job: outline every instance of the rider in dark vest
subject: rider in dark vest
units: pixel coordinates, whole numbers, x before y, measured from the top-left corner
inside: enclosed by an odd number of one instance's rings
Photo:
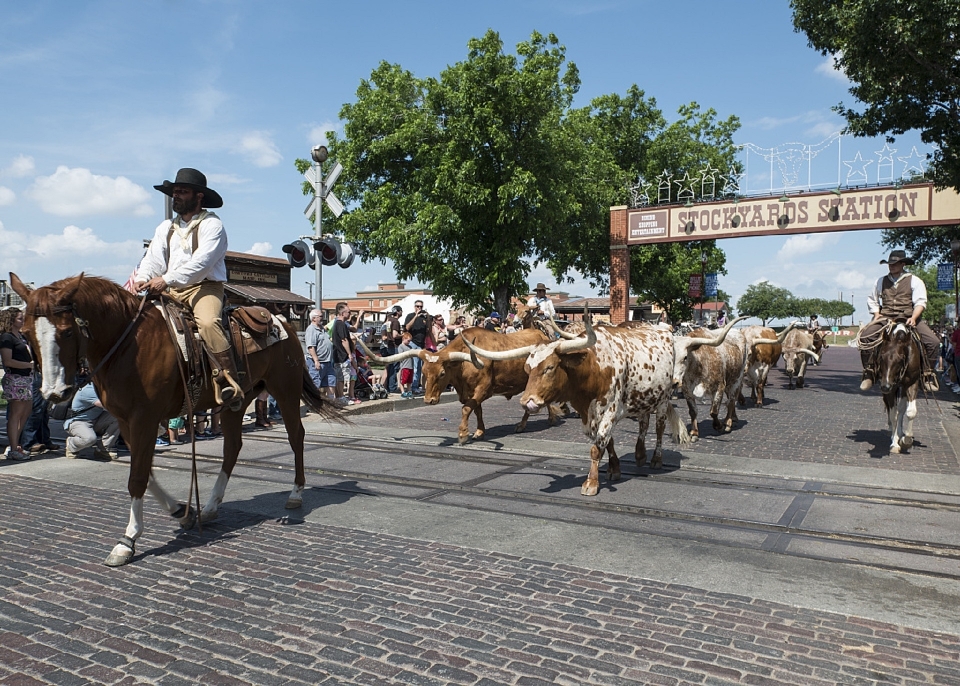
[[[861,349],[861,356],[864,369],[860,388],[867,391],[871,388],[875,379],[875,348],[869,348],[871,343],[877,341],[887,320],[905,319],[908,327],[914,327],[920,336],[926,359],[923,375],[924,388],[928,391],[939,390],[935,369],[938,356],[939,342],[936,335],[921,318],[927,302],[926,286],[920,278],[904,271],[904,266],[915,264],[903,250],[893,250],[888,259],[879,263],[888,265],[889,273],[879,279],[872,294],[867,299],[869,312],[874,316],[860,334],[861,343],[867,345],[867,349]]]

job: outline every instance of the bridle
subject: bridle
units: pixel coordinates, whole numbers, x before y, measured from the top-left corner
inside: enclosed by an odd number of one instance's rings
[[[121,335],[83,382],[78,385],[77,390],[86,386],[117,350],[133,329],[141,315],[148,298],[143,296],[137,311],[134,317]],[[50,315],[69,313],[81,334],[84,344],[88,341],[94,339],[89,329],[89,322],[78,314],[75,303],[72,302],[68,305],[58,305],[50,308]],[[31,314],[35,317],[47,317],[47,313],[36,310]],[[81,353],[80,357],[85,356]]]

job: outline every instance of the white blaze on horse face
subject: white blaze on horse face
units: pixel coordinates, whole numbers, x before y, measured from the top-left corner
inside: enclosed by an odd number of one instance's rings
[[[54,395],[61,395],[66,389],[65,371],[59,360],[59,346],[56,340],[56,327],[45,317],[36,317],[34,324],[34,328],[42,356],[42,381],[41,394],[47,399]]]

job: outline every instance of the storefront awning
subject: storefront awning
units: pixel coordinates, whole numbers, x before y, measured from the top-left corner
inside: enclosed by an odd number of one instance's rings
[[[273,303],[295,305],[310,305],[314,302],[308,298],[282,288],[234,284],[226,283],[225,288],[228,294],[238,296],[254,304]]]

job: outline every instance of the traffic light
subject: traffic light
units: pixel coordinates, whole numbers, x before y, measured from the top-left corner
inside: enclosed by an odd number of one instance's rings
[[[339,263],[341,258],[341,246],[339,242],[336,238],[328,236],[313,243],[316,253],[320,258],[323,266],[332,266]]]
[[[337,239],[331,236],[328,236],[318,241],[314,242],[314,248],[321,261],[324,266],[332,266],[336,264],[345,269],[351,266],[355,258],[355,254],[352,246],[348,243],[342,243]]]
[[[288,261],[292,267],[315,266],[315,256],[313,248],[304,241],[299,239],[283,246],[282,251],[287,254]]]

